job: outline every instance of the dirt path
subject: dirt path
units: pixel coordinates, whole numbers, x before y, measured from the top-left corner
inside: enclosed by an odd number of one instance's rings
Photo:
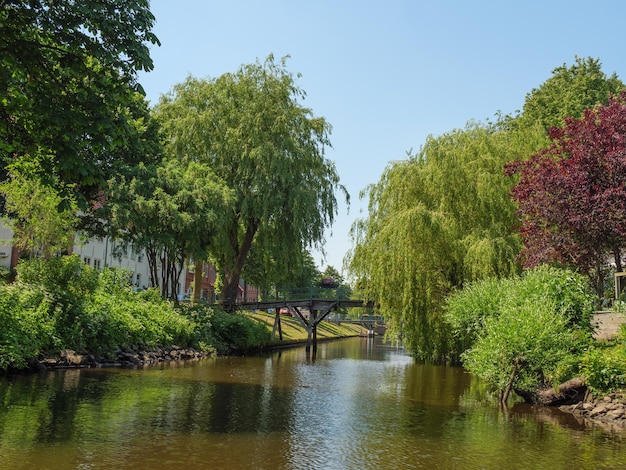
[[[594,337],[597,339],[611,339],[618,333],[622,324],[626,323],[626,316],[624,313],[604,312],[599,312],[594,315],[594,322],[598,325]]]

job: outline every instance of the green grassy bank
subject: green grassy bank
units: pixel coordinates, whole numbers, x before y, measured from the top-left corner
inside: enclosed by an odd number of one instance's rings
[[[344,323],[339,324],[326,321],[322,321],[317,328],[317,339],[329,339],[345,337],[357,336],[365,331],[363,327],[359,325]],[[296,318],[286,315],[281,315],[281,326],[283,342],[301,342],[307,340],[307,332]],[[273,330],[275,319],[275,314],[264,312],[247,312],[244,314],[257,321],[266,325],[270,332]],[[271,344],[275,345],[280,344],[276,333],[276,337],[272,339]]]
[[[106,269],[100,272],[87,266],[75,255],[45,260],[27,260],[19,264],[15,281],[0,283],[0,371],[21,370],[36,367],[43,361],[75,351],[82,356],[94,356],[96,364],[118,362],[121,353],[126,354],[152,352],[172,347],[193,349],[205,355],[220,354],[234,354],[274,347],[282,343],[271,335],[275,319],[273,314],[258,312],[224,312],[219,306],[207,305],[174,304],[161,298],[156,290],[135,292],[131,283],[131,273],[121,270]],[[319,340],[358,335],[362,327],[346,324],[340,325],[324,322],[316,329]],[[306,330],[292,317],[282,316],[283,344],[302,342],[307,338]]]

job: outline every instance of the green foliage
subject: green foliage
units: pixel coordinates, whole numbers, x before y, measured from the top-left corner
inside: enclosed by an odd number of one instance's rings
[[[625,86],[615,76],[605,77],[597,60],[577,58],[575,66],[556,68],[551,79],[527,96],[522,114],[514,118],[498,115],[496,121],[485,124],[470,122],[464,130],[457,129],[436,137],[429,137],[417,155],[390,164],[377,184],[371,186],[362,194],[370,199],[367,218],[356,222],[352,230],[355,245],[349,265],[350,272],[368,297],[378,304],[390,327],[391,334],[400,335],[408,348],[422,356],[433,357],[445,344],[445,327],[440,317],[441,303],[450,290],[461,288],[468,282],[491,277],[508,277],[520,272],[519,255],[522,248],[516,204],[509,197],[516,180],[515,176],[503,174],[505,164],[526,160],[549,143],[547,129],[554,125],[561,125],[565,116],[580,116],[584,109],[603,103]],[[457,336],[455,348],[467,346],[475,336],[466,326],[466,334]],[[584,320],[574,311],[572,321]]]
[[[77,255],[50,258],[49,260],[41,259],[24,260],[18,264],[16,284],[40,293],[47,304],[50,318],[54,321],[57,346],[62,347],[68,347],[79,339],[80,331],[77,320],[85,308],[88,301],[95,291],[98,284],[98,272],[83,263]]]
[[[437,358],[447,354],[447,332],[441,316],[441,306],[446,296],[452,289],[461,287],[465,282],[494,276],[503,277],[519,272],[517,256],[521,248],[519,236],[514,230],[516,222],[516,208],[508,196],[514,181],[503,173],[504,162],[517,159],[536,149],[538,138],[529,132],[504,132],[499,123],[488,125],[469,123],[465,130],[456,130],[435,138],[430,137],[417,156],[390,164],[377,184],[368,188],[369,204],[368,218],[356,222],[352,233],[356,244],[349,267],[352,276],[359,280],[359,286],[365,289],[365,295],[376,302],[394,334],[401,334],[405,346],[422,357]]]
[[[592,328],[592,320],[594,312],[594,299],[585,277],[571,270],[552,267],[544,265],[534,269],[525,271],[520,281],[515,283],[515,298],[510,298],[509,301],[521,302],[525,299],[541,302],[554,302],[555,310],[565,317],[571,327],[580,329],[586,332],[590,332]]]
[[[626,344],[619,344],[610,346],[591,348],[582,358],[582,372],[590,389],[595,392],[606,393],[626,388]]]
[[[497,317],[489,317],[484,320],[485,325],[481,335],[469,351],[463,354],[463,365],[472,373],[482,378],[500,390],[512,389],[531,391],[546,382],[550,383],[554,376],[555,366],[563,360],[565,356],[571,353],[577,337],[567,327],[567,322],[553,304],[531,300],[519,305],[505,305]]]
[[[29,359],[37,357],[44,348],[49,347],[54,326],[53,322],[49,317],[48,312],[49,304],[37,292],[15,285],[0,285],[0,343],[0,370],[5,370],[9,368],[22,368],[26,366]]]
[[[152,69],[153,65],[149,55],[149,44],[159,44],[151,30],[156,18],[150,13],[148,0],[130,0],[115,3],[66,0],[3,1],[0,11],[0,97],[0,181],[5,178],[5,166],[16,158],[31,158],[42,153],[51,157],[45,161],[44,172],[59,179],[49,182],[50,186],[60,182],[64,190],[71,189],[63,184],[77,183],[76,189],[84,209],[105,183],[108,172],[114,169],[109,156],[118,148],[131,146],[136,137],[128,121],[128,111],[139,87],[136,81],[136,71]]]
[[[131,283],[132,272],[122,269],[106,269],[100,273],[83,264],[76,255],[45,260],[26,260],[19,264],[17,282],[0,287],[0,370],[26,367],[30,361],[43,355],[56,353],[65,348],[113,357],[119,349],[150,349],[158,346],[177,345],[183,347],[193,346],[208,352],[226,353],[264,346],[271,341],[271,334],[266,325],[241,314],[230,314],[206,305],[181,305],[174,307],[172,303],[163,299],[157,289],[135,292]]]
[[[297,86],[295,77],[285,69],[285,60],[278,62],[271,56],[263,63],[244,65],[237,72],[224,74],[216,79],[202,80],[191,77],[174,87],[171,93],[161,99],[155,109],[167,137],[170,158],[186,161],[198,161],[209,166],[221,181],[234,192],[234,207],[227,208],[208,251],[224,278],[221,299],[231,299],[241,274],[246,268],[249,256],[253,256],[257,267],[268,266],[266,274],[271,276],[280,274],[271,266],[300,265],[307,247],[322,243],[325,229],[333,222],[337,209],[335,190],[345,190],[340,184],[335,165],[324,157],[324,149],[329,143],[330,124],[299,103],[306,94]],[[249,269],[259,279],[258,269]],[[281,278],[273,278],[270,283],[281,282]]]
[[[215,311],[214,307],[205,304],[195,303],[181,303],[176,306],[176,310],[184,317],[188,319],[194,326],[193,337],[193,346],[208,353],[212,354],[218,352],[214,343],[214,339],[212,319]]]
[[[9,278],[11,273],[10,269],[4,266],[0,266],[0,285],[1,285],[6,282]]]
[[[532,90],[526,97],[522,115],[518,118],[523,126],[533,126],[540,123],[546,133],[553,127],[562,127],[565,117],[579,118],[585,109],[591,108],[599,104],[606,104],[609,100],[610,96],[618,93],[624,89],[624,85],[617,77],[615,73],[607,77],[601,69],[601,62],[597,59],[575,57],[575,64],[568,66],[564,64],[554,69],[551,77],[538,88]]]
[[[510,294],[513,282],[507,279],[489,278],[468,284],[461,290],[454,291],[446,300],[444,312],[446,321],[451,325],[454,340],[453,355],[457,356],[471,347],[484,330],[486,319],[498,316],[505,300]]]
[[[208,247],[223,220],[223,214],[232,209],[232,191],[225,186],[207,164],[169,160],[157,165],[137,165],[136,174],[128,178],[122,177],[111,180],[109,188],[110,198],[105,209],[111,221],[110,227],[115,231],[115,237],[135,247],[146,250],[152,278],[158,279],[163,297],[175,298],[179,273],[186,258],[206,259]],[[160,266],[156,258],[165,255],[167,267]]]
[[[248,317],[241,313],[227,313],[220,309],[214,309],[210,318],[211,324],[210,336],[209,340],[215,347],[218,353],[224,354],[230,352],[240,352],[255,348],[261,347],[270,343],[271,339],[271,333],[265,324],[256,321]]]
[[[8,179],[0,184],[0,195],[4,196],[5,202],[5,210],[11,215],[3,221],[13,229],[13,244],[22,251],[28,253],[32,256],[40,254],[44,257],[49,257],[72,246],[74,239],[74,229],[77,219],[76,214],[77,206],[71,194],[63,198],[55,188],[42,183],[42,163],[37,158],[46,159],[50,157],[38,157],[32,158],[19,159],[8,166]],[[50,178],[49,174],[44,178]]]
[[[477,282],[449,296],[446,306],[446,320],[450,323],[453,333],[457,338],[464,365],[469,371],[483,378],[502,392],[505,400],[510,389],[529,391],[547,383],[553,385],[570,378],[576,371],[577,358],[591,342],[593,306],[593,296],[589,291],[584,277],[571,271],[543,266],[526,272],[520,277],[498,280],[494,279]]]
[[[101,354],[111,354],[121,348],[149,348],[160,345],[178,344],[185,346],[194,340],[194,324],[176,312],[171,305],[153,291],[135,293],[130,282],[131,276],[129,271],[106,269],[101,273],[83,264],[77,255],[44,260],[40,259],[22,261],[18,267],[18,276],[15,284],[2,287],[9,293],[22,292],[19,296],[15,294],[3,296],[4,314],[7,320],[4,324],[8,326],[4,343],[12,347],[6,346],[2,360],[5,366],[20,367],[25,365],[26,360],[45,352],[52,353],[64,348],[88,351]]]
[[[147,294],[133,292],[129,283],[125,289],[112,292],[101,288],[78,321],[81,334],[79,339],[81,348],[95,353],[106,354],[122,348],[136,348],[149,349],[157,346],[174,344],[185,346],[189,345],[193,338],[194,324],[174,310],[171,304],[152,292]]]

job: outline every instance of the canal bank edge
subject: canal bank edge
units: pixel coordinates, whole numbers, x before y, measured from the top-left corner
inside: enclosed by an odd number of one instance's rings
[[[595,399],[590,399],[571,405],[563,405],[559,406],[559,410],[572,414],[580,422],[586,424],[597,425],[607,430],[614,431],[623,431],[626,427],[626,392],[617,392]]]
[[[193,348],[185,348],[174,345],[157,347],[148,350],[137,350],[125,349],[116,352],[112,358],[108,358],[88,352],[78,352],[68,349],[61,351],[59,355],[54,357],[47,357],[41,360],[33,360],[29,365],[29,371],[42,371],[58,369],[101,367],[132,367],[179,361],[191,361],[214,356],[215,354],[198,350]],[[283,319],[285,327],[285,338],[281,341],[275,340],[252,351],[232,350],[223,355],[239,355],[249,353],[300,346],[307,343],[306,330],[292,318],[288,317]],[[318,341],[330,341],[363,335],[363,327],[348,324],[340,325],[330,323],[318,328]],[[271,331],[274,315],[260,312],[250,314],[257,321],[265,323]]]
[[[42,359],[31,364],[30,371],[44,371],[56,369],[106,367],[135,367],[163,363],[189,361],[210,357],[211,354],[191,348],[184,348],[174,345],[164,347],[158,347],[148,351],[136,351],[128,350],[118,351],[114,359],[109,359],[90,353],[80,353],[70,350],[63,350],[58,357]],[[622,430],[626,429],[626,390],[594,399],[590,395],[574,404],[556,406],[559,410],[569,413],[582,423],[594,425],[610,429]],[[306,343],[306,337],[302,336],[274,342],[259,350],[268,350],[298,346]],[[322,341],[335,340],[359,335],[360,331],[356,330],[351,332],[325,331],[318,339]],[[269,318],[256,318],[270,324]],[[298,330],[301,325],[292,325]],[[233,351],[233,355],[239,354]]]

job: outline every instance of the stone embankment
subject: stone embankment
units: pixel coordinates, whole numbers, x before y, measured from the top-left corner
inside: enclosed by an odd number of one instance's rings
[[[91,367],[106,367],[135,366],[153,364],[164,362],[199,359],[207,356],[207,354],[190,348],[183,348],[176,346],[170,346],[168,347],[158,348],[148,351],[119,350],[113,358],[106,358],[96,355],[87,353],[83,354],[78,353],[72,350],[65,350],[57,357],[44,359],[38,362],[35,367],[42,370],[49,369]]]
[[[562,411],[569,412],[579,419],[593,423],[609,429],[617,429],[622,430],[626,429],[626,395],[622,393],[615,393],[594,400],[584,401],[571,405],[563,405],[559,407]]]
[[[598,398],[592,398],[587,395],[585,387],[579,379],[573,379],[581,383],[574,383],[572,397],[577,397],[581,400],[571,404],[565,404],[557,407],[561,410],[572,414],[578,419],[592,425],[598,425],[611,430],[626,431],[626,393],[622,392],[612,394]],[[617,336],[626,320],[625,313],[608,312],[598,312],[594,317],[595,330],[594,337],[600,341],[613,339]]]

